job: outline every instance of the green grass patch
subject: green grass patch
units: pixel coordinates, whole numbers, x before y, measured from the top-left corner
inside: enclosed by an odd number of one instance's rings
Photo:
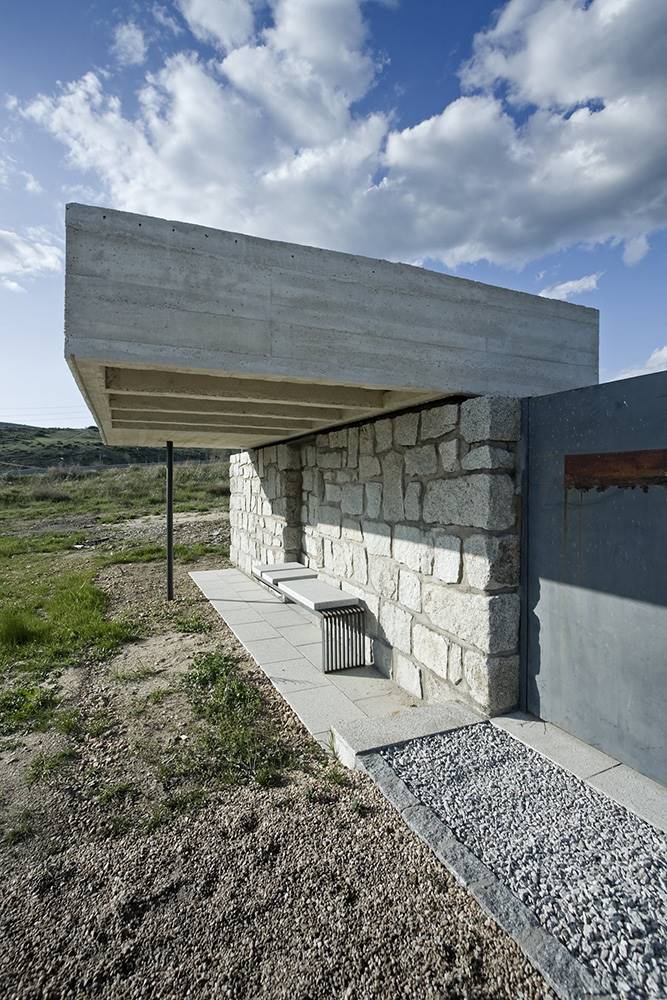
[[[205,723],[199,734],[200,745],[211,763],[219,780],[230,783],[253,779],[264,786],[279,783],[283,770],[293,764],[292,749],[282,741],[274,725],[267,715],[259,690],[242,676],[237,660],[228,654],[219,652],[201,654],[195,657],[192,668],[183,682],[195,716]]]
[[[131,781],[121,781],[116,783],[108,785],[98,794],[97,799],[98,803],[103,806],[116,805],[121,802],[127,802],[135,800],[140,794]]]
[[[6,736],[19,731],[45,731],[52,721],[57,704],[57,698],[53,691],[33,685],[24,686],[16,685],[0,690],[0,736]]]
[[[69,571],[51,576],[37,576],[24,601],[6,606],[0,614],[0,667],[11,670],[32,671],[44,677],[51,669],[74,665],[84,658],[98,660],[103,659],[122,645],[139,637],[141,632],[127,619],[112,620],[106,616],[108,597],[93,581],[93,570]]]
[[[12,536],[6,535],[0,536],[0,559],[6,558],[29,553],[58,552],[74,548],[73,546],[82,542],[85,537],[81,532],[65,534],[43,534],[28,536]]]
[[[166,559],[166,550],[163,544],[146,543],[141,545],[125,546],[111,552],[98,555],[96,561],[98,566],[103,568],[113,565],[156,562]],[[190,563],[209,555],[218,555],[223,559],[227,559],[229,555],[228,546],[215,544],[202,543],[174,544],[174,557],[176,561],[183,563]]]
[[[68,748],[51,754],[38,754],[31,763],[28,769],[28,783],[32,784],[40,782],[52,776],[62,768],[78,760],[79,756],[78,752],[72,748]]]

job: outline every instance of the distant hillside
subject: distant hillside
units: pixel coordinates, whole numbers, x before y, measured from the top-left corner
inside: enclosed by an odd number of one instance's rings
[[[102,444],[97,427],[77,428],[43,428],[0,422],[0,474],[22,469],[44,468],[56,466],[95,466],[152,463],[164,461],[164,449],[145,447],[110,447]],[[219,450],[178,448],[174,450],[176,460],[195,460],[204,461],[223,458],[226,452]]]

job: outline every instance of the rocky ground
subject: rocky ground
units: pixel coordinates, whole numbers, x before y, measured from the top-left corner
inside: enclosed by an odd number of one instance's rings
[[[0,995],[8,1000],[34,998],[313,998],[535,998],[553,996],[516,947],[487,917],[404,825],[365,776],[344,772],[321,752],[187,577],[187,566],[177,566],[175,603],[163,601],[163,566],[159,563],[131,563],[102,569],[97,582],[111,596],[111,615],[133,614],[145,636],[102,663],[69,668],[58,678],[63,717],[72,724],[2,740],[0,755],[0,806],[5,834],[0,850]],[[267,727],[273,727],[291,755],[278,780],[263,784],[251,776],[221,782],[211,770],[191,768],[195,746],[201,746],[203,722],[196,718],[183,683],[198,656],[213,650],[233,657],[246,681],[260,692]],[[220,540],[226,529],[219,516],[178,515],[177,541]],[[144,542],[160,537],[161,519],[144,518],[98,529],[125,541]],[[209,556],[197,563],[198,570],[221,564]]]

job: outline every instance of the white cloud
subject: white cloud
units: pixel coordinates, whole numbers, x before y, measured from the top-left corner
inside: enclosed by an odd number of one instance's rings
[[[40,228],[27,229],[24,235],[8,230],[0,230],[0,287],[13,292],[25,291],[21,281],[60,270],[62,265],[62,248],[51,234]]]
[[[621,379],[659,372],[667,370],[667,344],[654,350],[646,361],[641,365],[623,370],[616,375],[613,379]]]
[[[539,292],[539,296],[566,301],[580,294],[597,290],[599,280],[602,276],[602,273],[593,273],[579,278],[561,282],[545,288]]]
[[[632,266],[640,261],[648,252],[650,248],[646,235],[640,235],[626,240],[623,253],[623,259],[627,266]]]
[[[515,266],[574,244],[623,243],[626,263],[635,263],[648,248],[648,234],[667,225],[667,146],[663,140],[667,110],[667,61],[660,59],[667,33],[667,3],[653,0],[508,0],[493,27],[476,38],[474,59],[462,70],[466,92],[433,117],[399,131],[385,114],[357,112],[356,101],[370,93],[379,65],[370,48],[360,0],[269,0],[274,22],[256,36],[250,0],[179,0],[192,31],[223,49],[221,62],[202,62],[190,51],[167,58],[160,72],[147,75],[139,95],[139,113],[128,116],[101,76],[91,73],[29,103],[21,111],[65,144],[71,166],[90,172],[115,207],[404,260],[436,259],[449,266],[483,259]]]
[[[201,41],[210,42],[226,50],[244,43],[252,33],[254,25],[254,15],[250,0],[178,0],[178,5],[192,32]]]
[[[118,62],[125,66],[142,64],[146,56],[146,46],[142,30],[132,21],[118,25],[115,29],[112,50]]]
[[[183,29],[165,7],[156,3],[152,9],[152,14],[156,22],[175,35],[181,34]]]
[[[24,189],[29,193],[38,194],[43,192],[42,184],[28,171],[21,171],[24,183]]]

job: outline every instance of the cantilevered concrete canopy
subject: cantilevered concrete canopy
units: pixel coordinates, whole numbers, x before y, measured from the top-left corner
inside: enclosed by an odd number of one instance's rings
[[[598,378],[598,311],[457,278],[411,266],[279,242],[73,203],[67,209],[66,320],[66,358],[108,445],[154,445],[169,440],[180,446],[252,447],[451,395],[491,394],[525,396],[589,385]]]

